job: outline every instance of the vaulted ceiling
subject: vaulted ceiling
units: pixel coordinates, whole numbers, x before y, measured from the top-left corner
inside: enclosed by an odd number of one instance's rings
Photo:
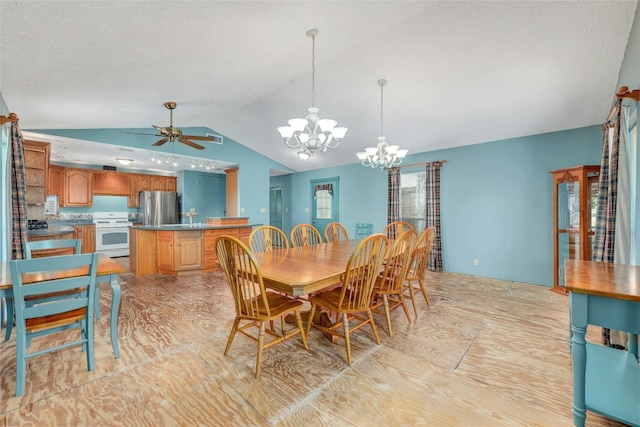
[[[168,126],[164,101],[176,101],[175,127],[207,127],[297,171],[356,163],[356,152],[375,144],[380,133],[380,77],[389,80],[384,92],[384,133],[389,141],[415,153],[599,124],[605,119],[611,103],[637,3],[633,1],[546,2],[532,1],[373,1],[190,1],[170,2],[148,1],[1,1],[0,6],[0,90],[10,110],[19,114],[21,129],[36,131],[40,129],[146,128],[153,134],[152,124]],[[275,129],[294,117],[303,117],[311,103],[311,40],[305,32],[313,27],[319,29],[315,53],[315,103],[321,118],[332,118],[350,129],[340,147],[302,162],[283,142]],[[157,138],[149,135],[139,148],[148,149]]]

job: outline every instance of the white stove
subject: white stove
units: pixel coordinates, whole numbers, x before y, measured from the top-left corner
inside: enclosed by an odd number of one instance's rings
[[[96,250],[111,257],[125,256],[129,256],[129,227],[133,224],[129,220],[127,212],[95,212],[93,215],[93,221],[96,231]]]

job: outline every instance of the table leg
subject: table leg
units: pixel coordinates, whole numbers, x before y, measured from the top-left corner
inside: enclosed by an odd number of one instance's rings
[[[585,426],[586,410],[586,357],[587,357],[585,336],[587,328],[587,296],[584,294],[578,294],[571,292],[570,297],[571,329],[572,333],[571,338],[571,353],[573,380],[573,402],[572,409],[574,425],[580,427]]]
[[[109,282],[112,292],[111,316],[110,323],[110,327],[112,346],[114,354],[116,359],[120,357],[120,354],[118,340],[118,319],[119,309],[121,298],[121,289],[116,274],[111,274]]]

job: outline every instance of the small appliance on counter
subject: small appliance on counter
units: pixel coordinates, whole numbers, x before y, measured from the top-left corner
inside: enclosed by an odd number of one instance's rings
[[[28,220],[28,225],[27,229],[30,230],[39,230],[48,229],[48,225],[46,221],[42,220]]]

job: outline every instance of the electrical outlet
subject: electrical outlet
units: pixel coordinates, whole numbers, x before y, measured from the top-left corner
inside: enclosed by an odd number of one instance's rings
[[[260,213],[266,213],[266,208],[260,208]]]
[[[474,259],[473,261],[473,265],[475,266],[479,266],[479,261],[478,259]]]
[[[245,213],[245,209],[243,208],[241,208],[240,211],[243,215]]]
[[[305,213],[311,212],[310,211],[310,207],[309,209],[308,207],[304,209]]]

